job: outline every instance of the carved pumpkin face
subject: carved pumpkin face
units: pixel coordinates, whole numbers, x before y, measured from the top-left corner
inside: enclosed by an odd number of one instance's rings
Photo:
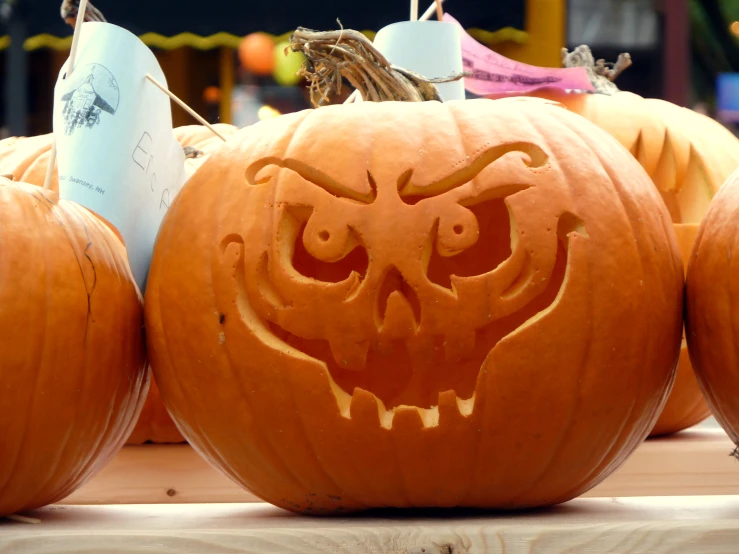
[[[265,157],[246,168],[246,184],[267,189],[274,202],[271,235],[261,255],[244,258],[245,293],[276,336],[298,350],[326,363],[340,388],[350,395],[357,386],[378,396],[387,408],[405,405],[429,408],[438,404],[440,393],[455,393],[460,400],[472,400],[479,367],[497,341],[551,303],[562,284],[570,231],[587,235],[558,181],[549,179],[548,155],[536,144],[523,142],[484,147],[446,174],[397,164],[343,183],[333,175],[291,157]],[[510,232],[518,227],[517,202],[508,206],[506,200],[516,194],[533,199],[549,196],[539,215],[547,222],[520,234]]]
[[[368,103],[321,108],[266,121],[240,132],[208,159],[167,212],[155,249],[146,298],[149,351],[163,398],[187,440],[218,467],[268,501],[293,510],[327,512],[379,506],[531,506],[564,501],[590,488],[611,471],[646,436],[673,378],[680,337],[682,266],[667,212],[643,170],[628,152],[595,126],[549,103],[480,100],[441,104]]]

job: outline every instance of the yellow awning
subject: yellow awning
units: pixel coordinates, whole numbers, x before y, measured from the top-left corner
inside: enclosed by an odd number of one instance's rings
[[[237,48],[243,37],[223,32],[207,36],[201,36],[187,32],[168,37],[157,33],[150,32],[138,36],[147,46],[165,50],[171,50],[183,47],[188,47],[200,50],[208,50],[222,47]],[[526,43],[529,35],[524,31],[510,27],[506,27],[496,31],[487,31],[475,28],[466,30],[470,35],[478,41],[488,46],[503,42]],[[48,34],[39,34],[26,39],[24,43],[24,49],[28,51],[40,50],[46,48],[59,51],[69,50],[72,40],[72,35],[60,37]],[[0,36],[0,51],[10,46],[10,38],[6,36]],[[272,35],[276,42],[290,39],[291,31],[279,36]],[[371,41],[376,33],[372,31],[362,31]]]

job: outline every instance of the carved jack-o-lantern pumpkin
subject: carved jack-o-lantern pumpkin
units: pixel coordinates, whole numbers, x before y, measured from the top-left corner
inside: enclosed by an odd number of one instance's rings
[[[546,102],[532,99],[524,102],[480,100],[446,103],[365,103],[310,110],[262,122],[233,136],[187,184],[169,210],[158,237],[147,288],[146,310],[149,351],[164,401],[188,441],[213,464],[264,499],[291,510],[329,512],[380,506],[453,506],[522,507],[562,502],[582,493],[610,474],[649,432],[665,399],[677,362],[682,320],[682,264],[668,214],[644,170],[614,139],[585,120]]]

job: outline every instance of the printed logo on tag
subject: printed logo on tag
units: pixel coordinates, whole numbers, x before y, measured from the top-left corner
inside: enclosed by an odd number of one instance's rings
[[[118,83],[114,76],[105,66],[93,63],[78,69],[69,78],[69,87],[75,87],[61,97],[64,106],[62,111],[65,122],[64,133],[70,137],[76,129],[85,128],[91,128],[100,123],[102,112],[114,116],[119,105],[120,95]]]

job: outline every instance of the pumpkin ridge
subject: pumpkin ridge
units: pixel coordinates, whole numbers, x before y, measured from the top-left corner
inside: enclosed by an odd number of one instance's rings
[[[601,476],[603,480],[614,471],[626,457],[630,455],[633,451],[646,437],[659,416],[669,396],[669,391],[668,394],[663,395],[660,402],[656,404],[653,409],[651,418],[652,424],[642,436],[632,434],[630,442],[626,448],[622,448],[622,452],[621,457],[615,457],[610,463],[609,469],[603,472]],[[644,253],[641,249],[637,248],[639,263],[640,261],[640,272],[642,279],[646,279],[647,277],[644,267]],[[662,223],[661,227],[665,242],[670,242],[668,227],[664,217],[660,217]],[[634,227],[634,217],[629,213],[627,219],[631,233],[636,244],[636,233]],[[684,274],[682,270],[676,266],[680,262],[679,258],[673,257],[673,268],[675,273],[679,273],[681,279]],[[617,191],[620,187],[616,183],[614,176],[609,168],[605,168]],[[670,390],[675,378],[674,367],[666,389]],[[644,375],[640,373],[638,390],[641,391],[644,385]],[[625,211],[628,212],[623,196],[619,193],[619,200]],[[633,412],[633,403],[628,416],[629,418]],[[674,364],[677,365],[677,357]],[[653,189],[649,189],[651,193]]]
[[[601,481],[611,474],[634,449],[641,443],[648,433],[649,429],[641,434],[645,436],[633,435],[622,442],[621,432],[614,435],[620,438],[612,444],[611,448],[607,449],[601,459],[607,461],[613,451],[620,446],[621,455],[612,458],[605,468],[601,465],[594,466],[584,483],[591,481],[593,474],[600,474]],[[613,173],[611,168],[606,164],[602,164],[615,193],[623,212],[623,217],[627,224],[632,240],[628,241],[632,244],[638,244],[636,239],[637,235],[634,225],[634,217],[632,211],[626,204],[627,199],[633,202],[637,202],[637,198],[631,198],[634,193],[629,189],[624,190],[623,184]],[[569,129],[594,157],[601,159],[601,151],[593,148],[589,141],[574,131],[567,118],[561,116],[556,118]],[[645,280],[644,253],[641,249],[635,246],[636,257],[639,261],[641,278]],[[632,403],[622,425],[621,430],[625,426],[634,410],[634,403]],[[659,218],[664,223],[660,226],[666,241],[670,242],[663,217]],[[656,421],[662,407],[658,405],[653,409],[652,421]],[[639,388],[640,392],[644,385],[644,375],[639,373]],[[667,401],[666,393],[662,398],[662,405]],[[649,196],[654,196],[653,189],[648,189]],[[609,137],[609,142],[617,142]],[[673,267],[676,272],[678,267]],[[681,270],[680,276],[684,275]]]
[[[510,504],[515,506],[535,489],[549,473],[552,466],[558,462],[558,457],[563,445],[569,440],[573,431],[572,422],[579,406],[580,386],[577,396],[570,410],[569,423],[563,426],[562,432],[557,442],[552,445],[549,460],[542,465],[537,475],[531,475],[528,487],[522,487],[517,494],[510,499]],[[570,212],[566,212],[575,219],[568,222],[561,214],[558,220],[558,238],[561,225],[565,231],[569,226],[570,230],[566,236],[569,243],[571,232],[581,236],[578,241],[583,240],[587,241],[588,235],[582,220]],[[577,382],[582,383],[582,377],[589,365],[588,361],[592,354],[592,327],[586,326],[587,335],[583,337],[583,342],[586,346],[580,361]],[[566,116],[556,118],[572,138],[583,144],[591,154],[596,155],[589,143],[582,138],[578,132],[569,125]],[[560,288],[556,299],[545,311],[553,311],[555,307],[563,298],[571,268],[571,258],[568,251],[566,271],[563,284]],[[578,489],[589,488],[593,476],[600,464],[594,464],[594,468],[585,478],[581,478],[575,486]],[[511,336],[521,332],[542,317],[537,314],[514,331]],[[530,118],[525,118],[530,125],[538,134],[542,134],[535,121]],[[592,303],[588,297],[587,306],[588,321],[592,321]],[[612,449],[605,449],[600,462],[611,454]],[[615,191],[616,187],[610,174],[607,174]],[[590,275],[590,263],[586,272]],[[590,257],[584,256],[588,263]],[[626,418],[621,428],[626,425]],[[614,435],[620,436],[620,432]],[[575,192],[570,189],[570,193]]]
[[[293,486],[308,494],[311,489],[309,481],[299,477],[289,460],[285,458],[283,454],[270,437],[269,433],[265,433],[263,421],[254,415],[254,411],[248,399],[248,395],[242,380],[235,369],[237,366],[230,350],[226,347],[225,354],[229,361],[228,369],[233,379],[242,392],[242,396],[244,404],[251,414],[251,418],[255,423],[254,431],[259,433],[262,444],[266,445],[267,449],[264,456],[270,464],[275,464],[293,480]],[[237,234],[230,234],[239,246],[239,255],[237,261],[235,284],[236,290],[240,292],[245,290],[244,284],[239,283],[239,279],[243,279],[243,260],[245,243],[243,237]],[[223,258],[228,245],[224,246],[224,240],[218,250],[219,256],[212,261],[219,267],[223,266]],[[216,297],[215,285],[213,276],[214,272],[211,272],[208,277],[211,285],[211,294]],[[228,204],[227,202],[219,202],[218,218]],[[236,304],[249,303],[244,298],[239,298],[237,293]],[[222,186],[219,190],[220,198],[225,195],[227,188]],[[212,452],[221,460],[221,453],[213,448]],[[258,487],[245,483],[250,490],[257,491]],[[215,237],[218,232],[215,227],[212,233]],[[243,482],[235,473],[234,477],[241,482]],[[170,342],[164,338],[165,345]],[[166,253],[166,245],[163,249]],[[238,314],[242,315],[241,309]]]

